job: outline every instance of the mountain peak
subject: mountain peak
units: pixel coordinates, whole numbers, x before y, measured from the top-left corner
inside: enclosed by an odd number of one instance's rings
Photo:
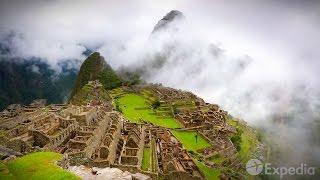
[[[121,79],[107,62],[105,61],[103,56],[101,56],[99,52],[94,52],[83,62],[80,68],[74,87],[70,97],[70,99],[85,85],[90,81],[99,80],[102,85],[103,85],[105,89],[111,89],[117,87],[122,84]]]
[[[158,22],[154,28],[152,32],[153,33],[159,31],[161,29],[167,28],[169,24],[170,24],[174,21],[184,19],[185,17],[183,13],[177,10],[172,10],[168,13],[159,21]]]
[[[183,13],[177,10],[171,10],[170,12],[165,15],[162,19],[163,20],[172,21],[177,18],[184,18],[184,17]]]

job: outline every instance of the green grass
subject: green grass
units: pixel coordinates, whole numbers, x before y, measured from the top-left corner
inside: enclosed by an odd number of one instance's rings
[[[116,88],[108,91],[108,92],[112,98],[114,98],[118,96],[120,96],[120,95],[125,93],[121,87],[117,88]]]
[[[123,114],[132,122],[139,122],[140,119],[147,121],[159,126],[170,128],[177,128],[182,127],[178,121],[173,118],[163,117],[165,118],[159,118],[159,116],[155,115],[153,111],[146,102],[145,98],[141,96],[134,94],[126,94],[121,97],[117,99]],[[197,150],[205,148],[210,146],[206,139],[205,139],[198,133],[198,142],[196,142],[195,136],[197,131],[182,131],[172,130],[173,135],[180,141],[187,150],[191,150],[196,152]]]
[[[197,166],[200,170],[205,176],[206,179],[211,180],[219,180],[220,170],[218,169],[213,169],[208,167],[201,162],[195,160],[195,162]]]
[[[143,155],[142,165],[142,169],[146,171],[149,169],[150,165],[150,157],[151,159],[150,154],[150,148],[144,148]]]
[[[8,180],[11,179],[15,179],[13,175],[10,172],[8,168],[5,164],[0,161],[0,178],[1,180],[8,179]]]
[[[221,164],[224,160],[225,162],[225,158],[220,156],[219,154],[216,155],[209,158],[211,159],[208,159],[216,164]]]
[[[255,132],[251,128],[246,126],[247,125],[242,124],[239,122],[232,119],[228,119],[228,124],[232,125],[233,127],[241,129],[243,132],[241,135],[241,139],[240,150],[238,153],[239,157],[241,160],[241,161],[246,163],[250,158],[251,160],[251,153],[255,151],[257,141],[257,136]]]
[[[211,146],[207,140],[199,134],[198,135],[197,143],[196,140],[195,135],[197,134],[196,131],[184,131],[172,130],[173,135],[180,141],[187,150],[191,150],[195,152],[198,150]]]
[[[152,110],[146,102],[146,99],[141,96],[134,94],[125,94],[121,96],[123,97],[118,98],[117,100],[124,116],[128,118],[131,122],[136,122],[136,123],[140,122],[140,119],[144,119],[142,120],[147,121],[156,125],[168,128],[177,128],[182,127],[180,123],[173,118],[167,117],[168,116],[163,117],[155,115],[154,111]]]
[[[251,152],[255,151],[256,143],[255,135],[250,132],[249,132],[245,130],[242,134],[241,137],[242,141],[240,147],[241,145],[241,148],[239,152],[240,159],[244,162],[247,162],[250,158]]]
[[[69,172],[64,170],[58,166],[53,163],[62,158],[62,155],[57,153],[51,152],[37,152],[20,157],[14,160],[4,164],[0,164],[1,170],[0,175],[0,179],[22,179],[20,180],[31,179],[39,180],[46,179],[81,179],[73,174]]]

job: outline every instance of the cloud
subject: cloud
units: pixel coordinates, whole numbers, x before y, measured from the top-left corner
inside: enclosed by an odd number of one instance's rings
[[[0,10],[0,40],[10,45],[12,55],[25,58],[36,57],[46,61],[55,69],[59,69],[59,63],[64,60],[70,60],[76,64],[69,67],[79,66],[77,61],[85,58],[82,53],[88,48],[100,51],[107,61],[116,69],[122,66],[134,68],[151,64],[157,68],[150,68],[146,79],[153,82],[160,82],[168,86],[189,90],[210,102],[219,104],[234,116],[244,119],[252,125],[263,127],[277,135],[272,137],[281,137],[277,143],[288,144],[294,151],[291,157],[301,156],[305,160],[307,153],[319,163],[319,144],[314,143],[309,139],[314,131],[310,131],[311,127],[318,127],[319,88],[318,67],[320,67],[319,38],[320,34],[319,11],[320,3],[309,1],[212,1],[207,0],[169,1],[153,2],[139,0],[133,1],[118,0],[98,1],[30,1],[1,1]],[[149,36],[154,26],[164,15],[172,9],[177,9],[183,12],[187,21],[182,25],[179,33],[164,33],[154,38]],[[160,66],[154,65],[151,61],[164,56],[166,60]],[[275,122],[278,118],[291,122],[281,126]],[[8,41],[3,41],[13,32],[14,36]],[[301,103],[305,108],[303,113],[295,109],[301,109]]]

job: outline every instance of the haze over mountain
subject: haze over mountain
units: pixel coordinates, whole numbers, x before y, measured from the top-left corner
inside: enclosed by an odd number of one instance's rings
[[[35,99],[47,99],[48,103],[61,103],[66,102],[70,94],[72,86],[77,75],[77,69],[68,67],[70,62],[68,61],[61,61],[59,65],[62,70],[58,73],[45,62],[38,58],[32,57],[33,58],[24,59],[11,54],[11,49],[0,42],[0,100],[0,110],[1,110],[11,104],[19,103],[22,104],[29,104]]]

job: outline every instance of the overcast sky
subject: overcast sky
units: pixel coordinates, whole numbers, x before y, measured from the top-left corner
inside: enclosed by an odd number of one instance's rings
[[[27,0],[23,1],[11,0],[1,0],[0,20],[0,29],[2,34],[10,29],[22,35],[15,44],[17,55],[26,56],[39,56],[48,59],[53,64],[63,58],[79,58],[82,50],[81,45],[94,46],[105,44],[112,46],[112,41],[141,41],[147,38],[156,22],[168,12],[173,9],[181,10],[191,23],[198,28],[198,32],[205,38],[218,43],[229,51],[238,54],[250,54],[250,56],[261,56],[265,58],[277,58],[297,59],[301,62],[306,61],[311,61],[319,66],[319,36],[320,2],[304,0],[272,1],[249,0],[231,1],[197,0],[180,0],[144,1],[140,0],[130,1],[118,0],[94,1],[69,1],[61,0],[47,1]],[[117,66],[126,62],[116,62],[106,57],[113,65]]]
[[[60,60],[73,59],[85,60],[82,54],[86,47],[98,49],[108,62],[115,68],[125,65],[138,63],[154,25],[167,13],[173,9],[181,10],[186,17],[188,25],[184,32],[192,34],[183,34],[181,39],[186,39],[195,44],[211,43],[223,50],[225,55],[232,59],[242,58],[248,56],[257,62],[254,70],[240,80],[245,81],[251,81],[252,77],[259,76],[252,81],[259,81],[277,79],[279,83],[293,83],[300,82],[304,85],[315,88],[319,87],[318,68],[320,64],[320,40],[320,1],[269,1],[251,0],[229,1],[195,0],[180,0],[144,1],[140,0],[130,1],[121,0],[91,1],[67,1],[63,0],[47,1],[27,0],[23,1],[7,0],[1,0],[0,11],[0,40],[10,45],[13,55],[26,58],[31,57],[39,57],[48,62],[54,69],[58,69],[57,64]],[[167,80],[166,74],[151,79],[169,85],[195,91],[209,101],[215,99],[224,106],[230,109],[233,103],[224,102],[222,94],[212,93],[212,87],[217,87],[216,82],[205,80],[210,78],[211,74],[203,74],[204,78],[198,77],[198,83],[180,83],[184,80],[179,78],[179,74],[176,79]],[[10,32],[15,34],[9,43],[4,40]],[[214,67],[207,66],[199,71],[214,71]],[[201,88],[199,82],[206,85]],[[229,101],[235,101],[231,97]],[[223,84],[222,89],[227,87]]]

